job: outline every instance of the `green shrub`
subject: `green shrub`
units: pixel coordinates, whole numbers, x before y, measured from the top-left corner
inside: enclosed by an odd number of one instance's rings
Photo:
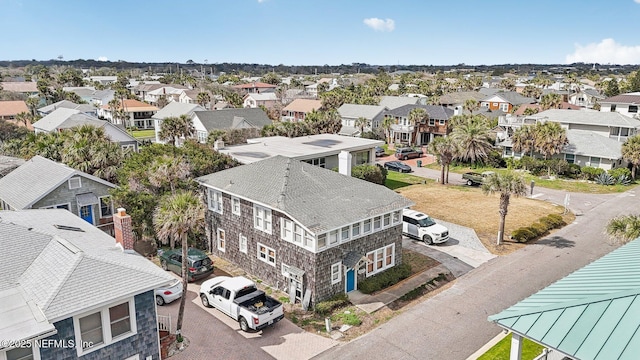
[[[601,174],[605,173],[604,169],[591,167],[589,166],[585,166],[581,168],[581,172],[584,179],[589,180],[593,180],[598,176]]]
[[[546,225],[540,222],[538,222],[533,224],[529,227],[532,229],[537,233],[537,236],[541,236],[546,234],[548,231],[549,230]]]
[[[535,238],[536,235],[529,230],[528,228],[523,227],[513,231],[513,232],[511,236],[512,239],[518,242],[523,243]]]
[[[558,228],[563,226],[567,224],[565,222],[561,215],[557,214],[550,214],[545,217],[553,221],[555,228]]]
[[[370,277],[358,283],[358,287],[361,292],[366,294],[370,294],[374,292],[385,288],[395,284],[411,275],[411,268],[409,264],[403,263],[376,275]]]
[[[350,304],[348,297],[346,293],[342,293],[336,295],[330,299],[326,301],[320,302],[316,304],[314,309],[316,313],[322,316],[331,313],[335,309]]]
[[[581,168],[578,164],[569,164],[569,169],[565,172],[564,176],[565,176],[572,179],[577,179],[582,175]]]
[[[368,181],[377,184],[384,185],[386,180],[387,170],[382,167],[378,165],[370,165],[365,164],[352,167],[352,175],[353,177]]]
[[[608,170],[608,174],[612,176],[614,178],[619,178],[622,176],[631,177],[631,172],[628,168],[624,167],[620,167],[622,168],[616,168]]]
[[[548,230],[554,229],[556,228],[556,224],[554,220],[548,217],[543,217],[539,219],[539,223],[543,224],[547,229]]]

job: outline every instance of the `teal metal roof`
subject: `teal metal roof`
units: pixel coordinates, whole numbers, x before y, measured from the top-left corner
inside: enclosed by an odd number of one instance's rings
[[[589,360],[638,359],[640,352],[640,240],[636,239],[562,279],[524,300],[498,314],[490,316],[489,320],[504,328],[577,359]]]

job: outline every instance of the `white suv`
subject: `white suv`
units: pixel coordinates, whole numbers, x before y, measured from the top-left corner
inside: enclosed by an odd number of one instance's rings
[[[426,214],[413,210],[405,209],[403,211],[403,222],[402,231],[404,235],[421,240],[428,244],[441,243],[446,242],[449,238],[449,231],[445,226],[438,224]]]

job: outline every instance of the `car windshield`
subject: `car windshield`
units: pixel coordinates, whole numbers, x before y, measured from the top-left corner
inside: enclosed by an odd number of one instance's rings
[[[436,224],[434,220],[428,216],[417,220],[420,227],[428,227]]]

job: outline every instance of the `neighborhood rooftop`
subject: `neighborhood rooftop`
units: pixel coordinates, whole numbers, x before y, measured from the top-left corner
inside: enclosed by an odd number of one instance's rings
[[[640,128],[640,120],[629,117],[616,112],[603,112],[591,110],[577,110],[555,109],[550,109],[527,117],[527,118],[540,119],[550,119],[548,120],[564,123],[582,124],[591,125],[601,125],[606,124],[610,126],[617,126],[633,128]]]

